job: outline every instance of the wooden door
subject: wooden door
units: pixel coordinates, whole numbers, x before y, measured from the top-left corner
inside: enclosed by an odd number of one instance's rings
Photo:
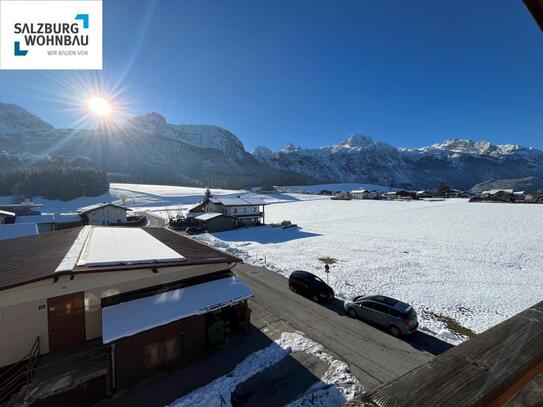
[[[85,324],[85,315],[84,292],[80,292],[47,299],[48,300],[48,317],[49,339],[49,347],[51,351],[54,351],[79,345],[85,342],[86,337]]]

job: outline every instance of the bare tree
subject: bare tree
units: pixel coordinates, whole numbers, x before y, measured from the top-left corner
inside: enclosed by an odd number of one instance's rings
[[[119,199],[124,207],[125,205],[126,207],[126,201],[127,203],[128,196],[126,192],[123,192],[119,194]]]

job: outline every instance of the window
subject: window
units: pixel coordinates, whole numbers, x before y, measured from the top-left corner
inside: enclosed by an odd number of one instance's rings
[[[254,206],[253,208],[253,212],[256,212],[256,208]]]
[[[234,214],[237,214],[237,208],[234,208]]]
[[[385,314],[388,314],[389,312],[389,307],[386,306],[382,304],[376,303],[374,305],[374,309],[377,311],[381,312]]]
[[[370,309],[374,309],[374,303],[368,302],[361,302],[360,305],[365,308]]]
[[[402,317],[402,314],[398,311],[394,309],[390,309],[390,314],[391,316],[399,318]]]
[[[243,208],[243,213],[246,213],[246,208]]]

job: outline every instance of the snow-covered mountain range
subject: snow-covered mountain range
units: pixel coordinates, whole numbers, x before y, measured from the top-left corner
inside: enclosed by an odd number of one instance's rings
[[[53,156],[68,157],[86,157],[96,165],[109,171],[115,180],[130,182],[169,183],[235,188],[259,185],[294,185],[329,182],[358,182],[410,188],[434,187],[443,180],[456,187],[467,189],[478,183],[492,179],[535,177],[543,178],[543,151],[514,145],[494,145],[490,143],[465,140],[452,140],[426,147],[414,149],[398,148],[361,135],[354,135],[336,145],[305,149],[289,144],[282,151],[273,152],[265,147],[258,147],[252,154],[246,151],[241,141],[229,131],[214,125],[175,125],[167,123],[164,117],[155,112],[133,118],[124,123],[104,129],[86,130],[58,129],[18,106],[0,103],[0,149],[23,160],[27,157]]]
[[[290,144],[280,151],[274,152],[264,147],[257,147],[253,153],[258,160],[279,169],[286,170],[328,181],[341,182],[363,182],[409,188],[426,188],[435,186],[442,180],[458,188],[468,189],[477,183],[493,179],[519,178],[532,176],[543,177],[543,151],[514,145],[495,145],[488,142],[457,139],[416,149],[397,148],[361,135],[354,135],[339,144],[313,149],[303,149]]]

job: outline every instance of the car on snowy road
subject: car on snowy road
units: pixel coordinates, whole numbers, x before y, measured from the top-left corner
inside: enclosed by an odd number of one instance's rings
[[[334,299],[334,293],[333,289],[317,276],[307,271],[298,270],[293,272],[289,277],[289,287],[292,291],[311,298],[316,302],[326,301],[330,301]]]
[[[380,295],[374,295],[372,296],[357,296],[344,302],[344,307],[349,316],[367,321],[373,324],[378,325],[388,330],[393,336],[397,337],[410,334],[416,331],[418,327],[418,321],[417,314],[411,305],[392,298]]]

